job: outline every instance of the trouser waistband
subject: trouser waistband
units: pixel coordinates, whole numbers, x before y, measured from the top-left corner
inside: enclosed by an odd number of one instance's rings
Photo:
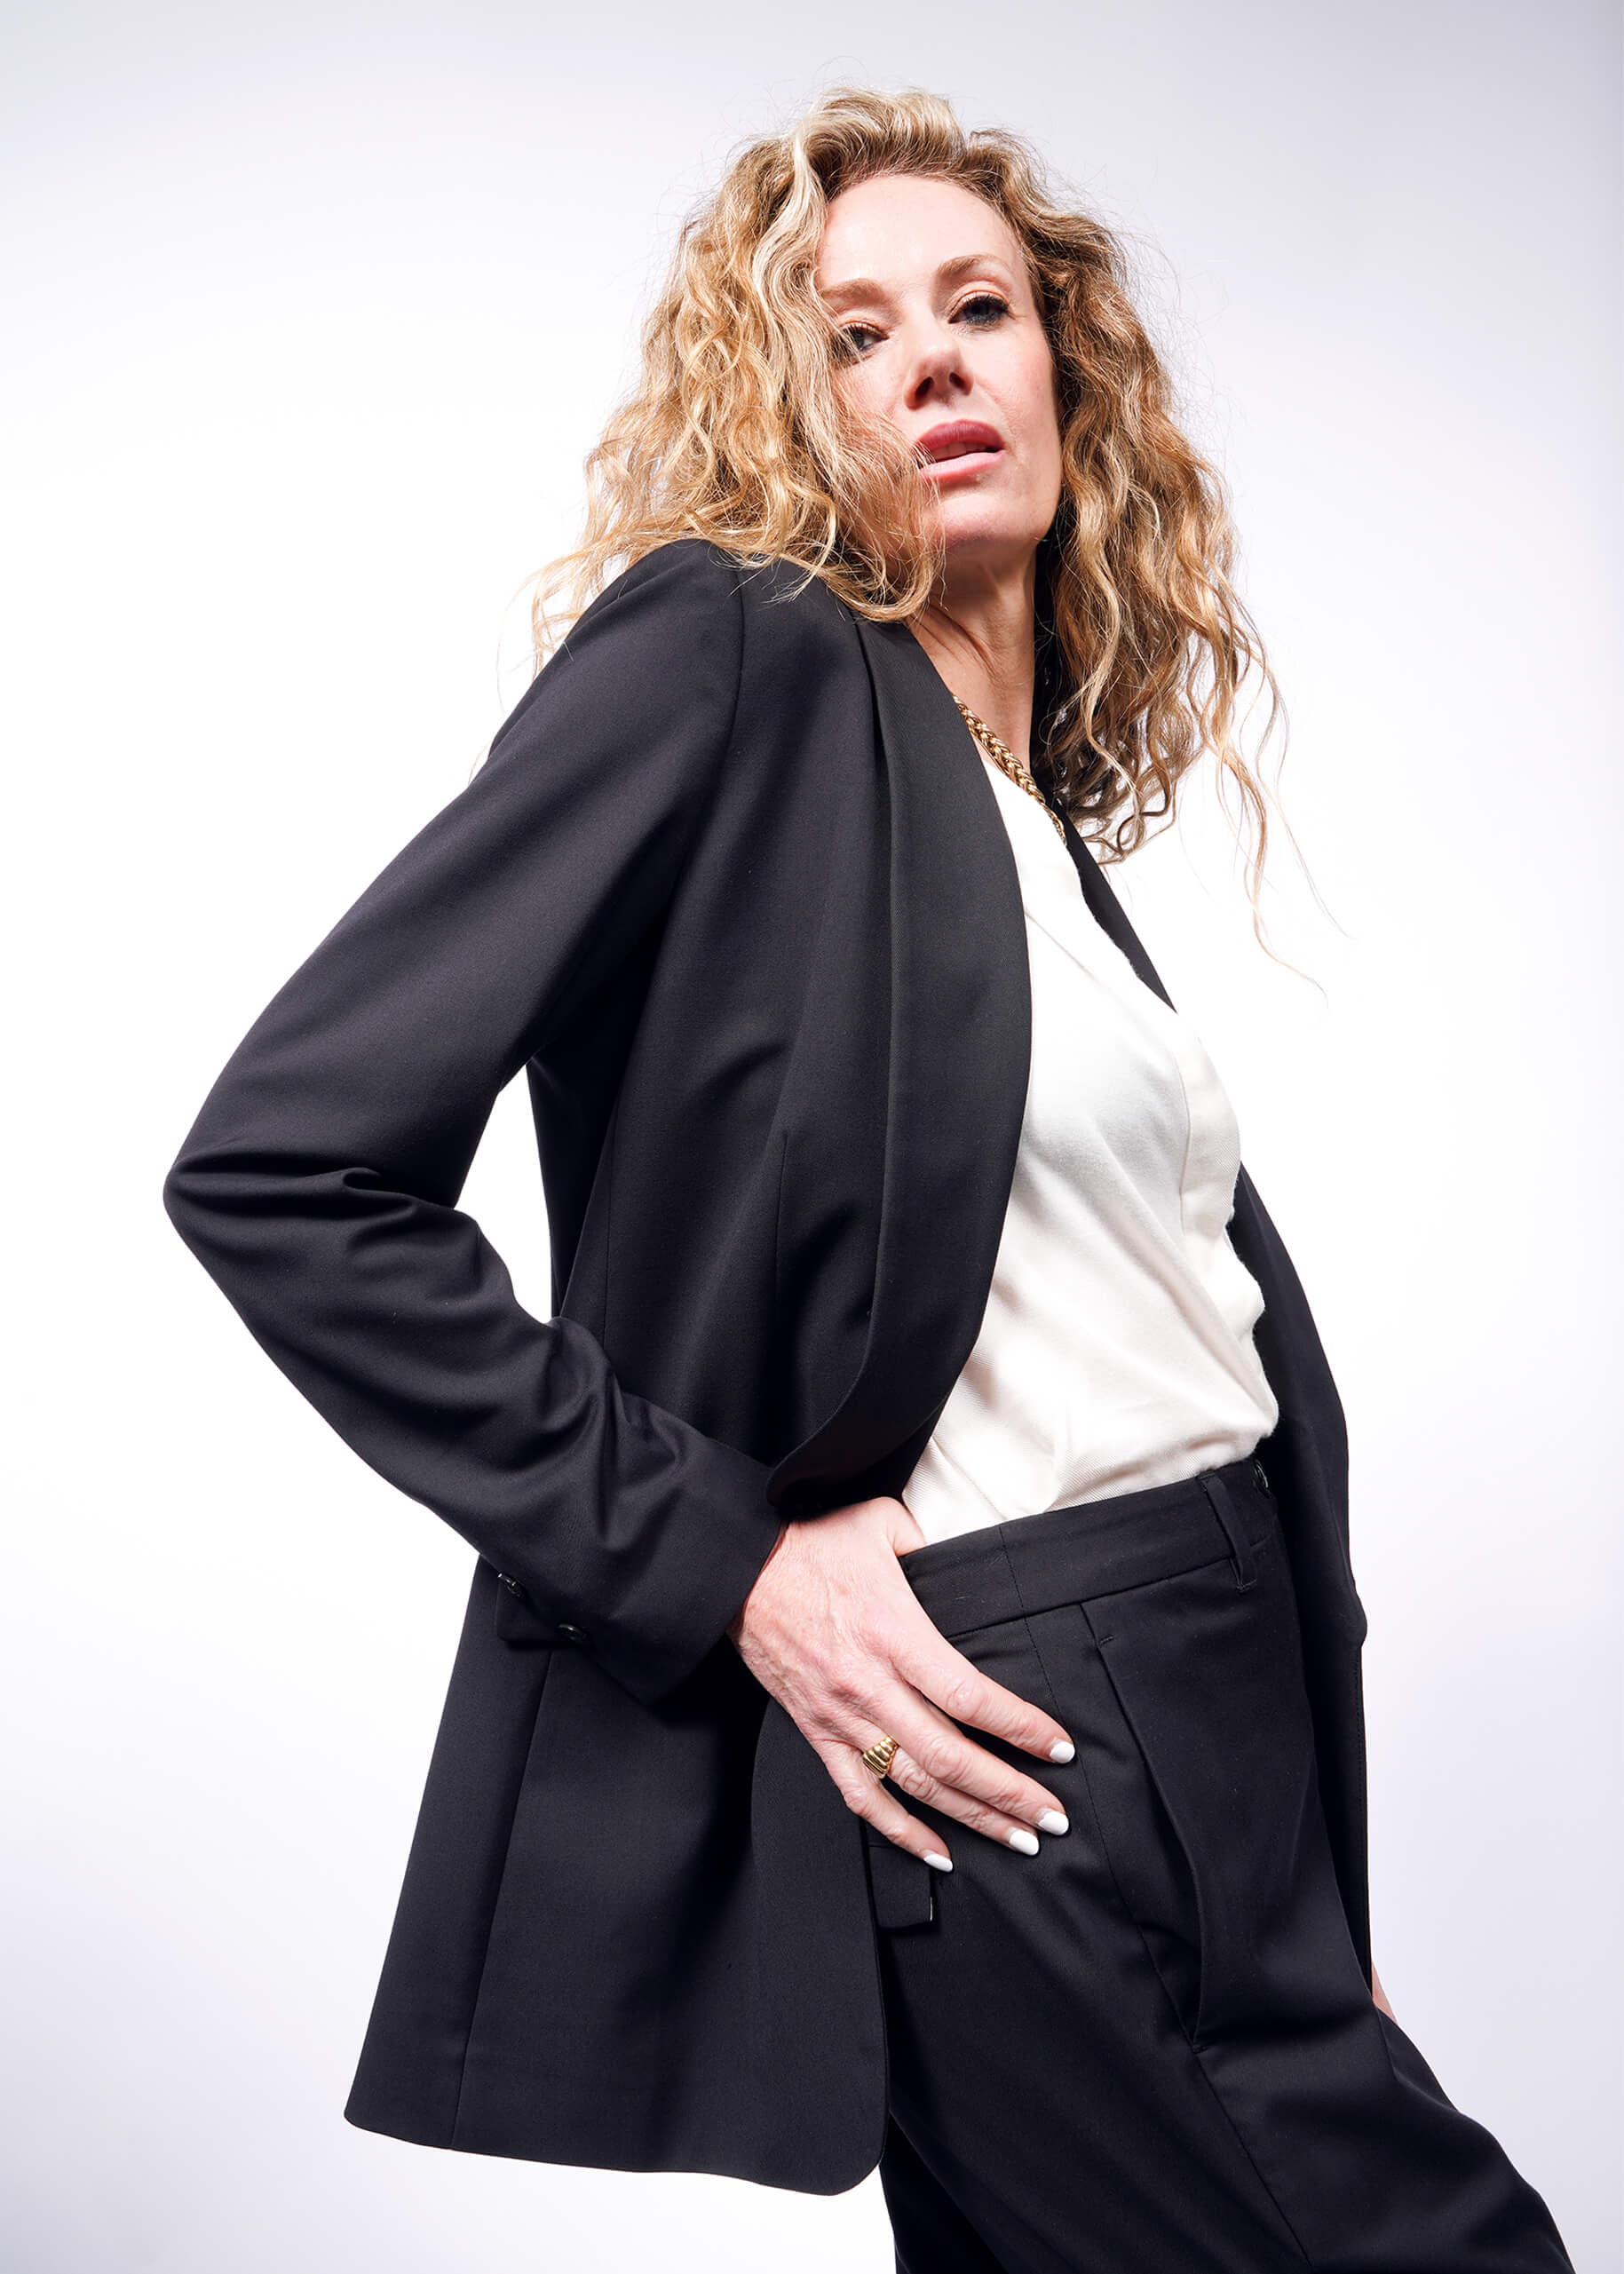
[[[1242,1590],[1255,1582],[1254,1558],[1277,1520],[1276,1504],[1255,1457],[1248,1456],[1189,1478],[1022,1517],[923,1545],[900,1557],[899,1566],[937,1628],[947,1636],[1057,1606],[1136,1587],[1228,1557]]]

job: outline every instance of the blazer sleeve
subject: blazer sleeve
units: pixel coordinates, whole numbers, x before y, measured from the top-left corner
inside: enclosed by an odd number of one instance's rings
[[[345,1440],[377,1472],[442,1517],[638,1699],[657,1702],[720,1640],[778,1537],[782,1519],[765,1496],[766,1466],[618,1385],[602,1345],[576,1320],[535,1319],[517,1302],[504,1263],[457,1200],[498,1092],[626,961],[664,910],[727,753],[741,669],[742,617],[734,568],[695,540],[648,554],[599,594],[522,696],[472,779],[383,870],[264,1010],[216,1080],[162,1185],[168,1216],[264,1349]]]

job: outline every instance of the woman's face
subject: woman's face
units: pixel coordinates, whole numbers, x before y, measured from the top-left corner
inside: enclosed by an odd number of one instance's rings
[[[901,175],[875,178],[842,193],[829,205],[815,276],[820,295],[840,321],[849,348],[840,383],[864,410],[895,425],[914,447],[939,503],[952,579],[961,572],[996,576],[1022,573],[1052,522],[1060,496],[1062,467],[1053,361],[1018,239],[1002,218],[978,195],[950,181]]]

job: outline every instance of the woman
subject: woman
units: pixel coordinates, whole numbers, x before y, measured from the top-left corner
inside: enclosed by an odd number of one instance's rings
[[[466,1620],[348,2117],[407,2140],[551,2161],[711,2171],[833,2193],[877,2166],[908,2274],[1178,2267],[1532,2270],[1568,2264],[1546,2209],[1487,2134],[1454,2109],[1388,2009],[1367,1955],[1359,1602],[1346,1553],[1346,1448],[1339,1405],[1300,1287],[1238,1157],[1232,1114],[1077,830],[1120,857],[1206,748],[1264,813],[1232,732],[1237,687],[1260,654],[1224,574],[1228,531],[1214,480],[1180,437],[1107,233],[1057,205],[1012,137],[964,134],[939,100],[837,90],[791,133],[747,148],[684,239],[646,334],[644,384],[599,448],[576,617],[466,788],[391,862],[265,1010],[215,1083],[164,1186],[171,1217],[271,1355],[360,1454],[478,1549]],[[531,1319],[457,1195],[495,1097],[522,1066],[535,1102],[554,1263],[553,1319]]]

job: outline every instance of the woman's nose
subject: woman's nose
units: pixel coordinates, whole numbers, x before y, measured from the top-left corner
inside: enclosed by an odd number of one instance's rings
[[[914,347],[908,367],[907,400],[915,408],[938,396],[946,397],[955,391],[962,392],[969,385],[959,340],[948,327],[937,326],[922,334]]]

